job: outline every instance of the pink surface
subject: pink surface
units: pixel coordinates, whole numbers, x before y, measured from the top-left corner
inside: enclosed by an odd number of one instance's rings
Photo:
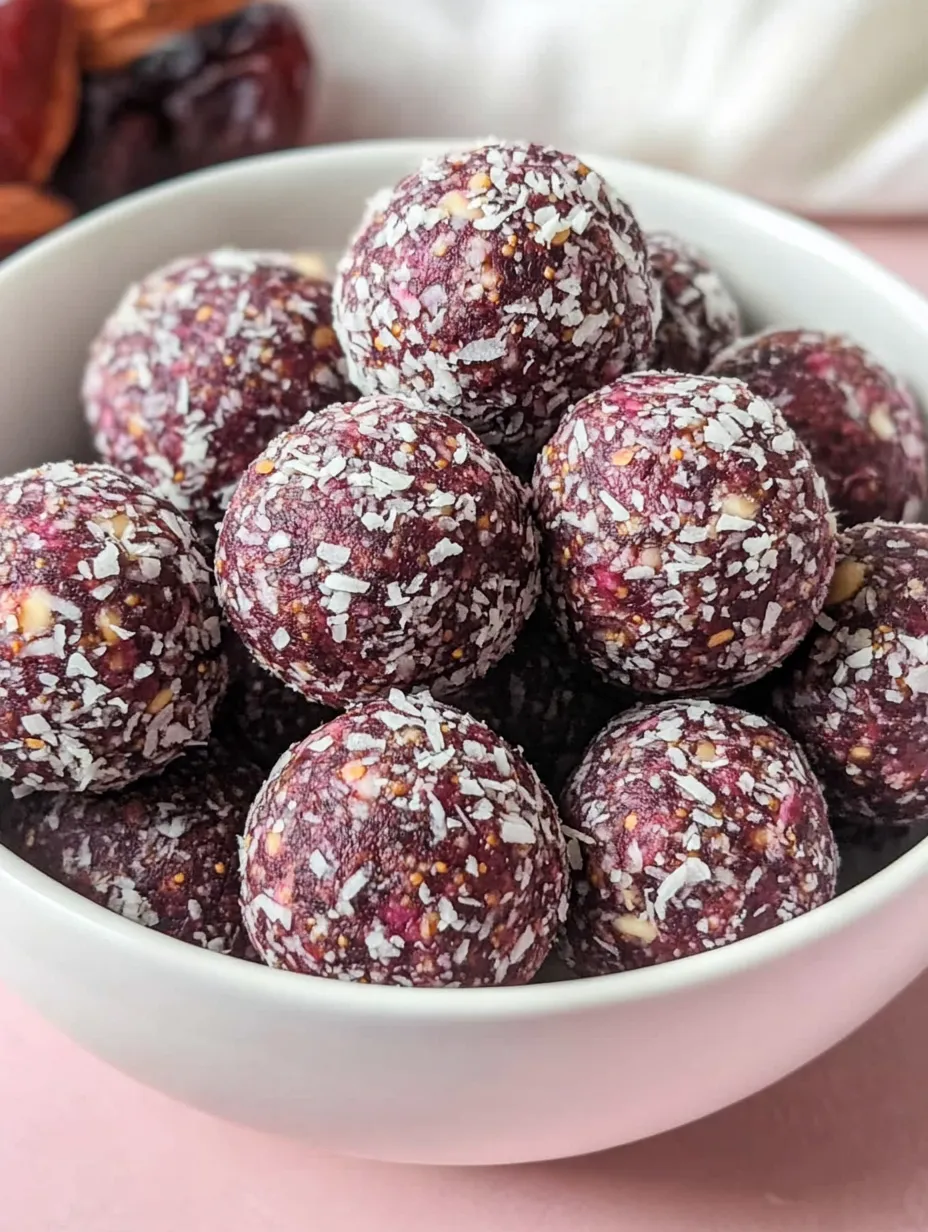
[[[0,1232],[166,1232],[263,1232],[264,1228],[395,1232],[479,1232],[490,1226],[517,1232],[614,1232],[646,1228],[648,1232],[926,1232],[928,1222],[928,976],[857,1035],[801,1073],[742,1105],[673,1134],[596,1157],[510,1169],[463,1171],[404,1168],[319,1157],[300,1147],[217,1122],[147,1091],[83,1054],[0,988]],[[928,293],[928,226],[843,226],[841,233]],[[586,1080],[582,1058],[563,1058],[576,1066],[578,1083]],[[488,1115],[506,1115],[488,1098]],[[873,937],[874,945],[891,944],[891,938]]]

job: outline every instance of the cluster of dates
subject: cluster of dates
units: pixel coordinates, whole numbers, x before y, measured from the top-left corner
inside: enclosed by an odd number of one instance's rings
[[[0,6],[0,258],[72,217],[115,198],[182,173],[232,159],[301,144],[304,136],[313,61],[299,25],[286,8],[273,4],[243,4],[241,0],[8,0]]]

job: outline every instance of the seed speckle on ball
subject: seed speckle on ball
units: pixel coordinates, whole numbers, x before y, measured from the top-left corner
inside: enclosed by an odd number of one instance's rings
[[[410,697],[395,689],[387,698],[370,700],[331,721],[289,752],[276,768],[250,811],[243,847],[243,913],[253,945],[270,965],[321,976],[374,983],[456,987],[528,982],[540,967],[566,914],[567,874],[564,840],[554,803],[521,755],[483,724],[426,696]]]
[[[0,480],[0,778],[11,781],[15,790],[102,791],[121,787],[166,765],[188,745],[205,739],[228,676],[209,568],[189,522],[167,501],[157,497],[147,485],[108,466],[53,463]]]
[[[567,962],[584,975],[605,974],[659,963],[710,950],[773,927],[831,899],[835,891],[838,857],[822,794],[799,746],[769,721],[733,708],[704,701],[682,700],[634,709],[618,717],[593,741],[567,788],[561,805],[575,885],[562,949]]]
[[[486,145],[433,159],[372,201],[362,226],[341,261],[335,287],[335,325],[346,354],[352,379],[364,392],[411,392],[437,409],[452,412],[511,460],[533,456],[571,401],[602,384],[606,373],[642,367],[651,351],[660,303],[652,282],[645,243],[632,213],[598,174],[572,156],[544,146],[489,141]]]
[[[908,389],[864,349],[843,337],[810,330],[769,330],[741,340],[717,356],[710,367],[713,373],[740,378],[757,394],[778,408],[809,450],[815,464],[825,479],[836,514],[847,525],[879,519],[910,522],[920,520],[928,490],[925,433],[919,411]]]
[[[649,366],[658,370],[670,369],[685,373],[702,373],[717,353],[738,338],[741,326],[738,305],[714,268],[696,248],[669,232],[653,232],[646,235],[652,274],[660,290],[662,313]]]
[[[850,528],[840,536],[838,561],[827,603],[816,628],[789,677],[776,692],[776,706],[784,722],[804,746],[824,788],[833,817],[847,828],[901,826],[928,820],[928,526],[869,523]]]
[[[93,345],[83,387],[85,411],[102,459],[141,477],[188,514],[209,538],[244,468],[280,430],[333,401],[352,396],[342,354],[332,327],[331,284],[304,273],[300,259],[284,253],[243,251],[229,248],[171,263],[129,288]]]
[[[737,380],[666,373],[640,373],[627,376],[574,405],[539,456],[533,480],[534,499],[548,560],[547,594],[560,629],[606,679],[644,693],[726,693],[767,673],[798,646],[824,602],[835,559],[835,532],[824,485],[804,448],[778,411]]]
[[[534,606],[540,590],[537,537],[524,488],[471,431],[452,418],[401,398],[381,396],[330,407],[276,438],[247,471],[233,497],[219,537],[216,562],[219,595],[230,622],[257,660],[312,700],[337,707],[396,686],[407,687],[446,678],[455,686],[484,673],[508,651]]]
[[[226,954],[244,955],[248,946],[239,903],[238,846],[248,810],[261,784],[261,771],[240,759],[232,760],[212,747],[193,749],[158,777],[144,779],[126,790],[101,795],[36,793],[17,801],[5,811],[0,835],[4,844],[39,870],[87,898],[135,922],[190,943]]]

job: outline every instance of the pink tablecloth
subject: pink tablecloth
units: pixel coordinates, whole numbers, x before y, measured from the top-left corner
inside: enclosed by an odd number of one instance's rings
[[[662,1138],[592,1158],[511,1169],[464,1171],[403,1168],[321,1158],[300,1147],[218,1123],[141,1088],[83,1054],[0,989],[0,1232],[263,1232],[267,1229],[360,1232],[479,1232],[488,1227],[537,1232],[833,1232],[927,1232],[928,1222],[928,979],[922,980],[858,1035],[800,1074],[732,1110]],[[845,235],[928,292],[928,226],[887,228],[843,228]]]

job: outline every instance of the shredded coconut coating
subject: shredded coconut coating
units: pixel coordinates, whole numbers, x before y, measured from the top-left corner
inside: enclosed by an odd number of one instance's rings
[[[512,652],[486,675],[457,690],[448,690],[447,701],[483,722],[521,750],[551,792],[557,794],[581,758],[589,742],[615,714],[628,707],[630,699],[626,692],[608,685],[577,657],[557,632],[544,608],[538,609],[527,624]],[[435,689],[435,695],[445,697],[444,690]]]
[[[212,747],[191,750],[159,777],[147,779],[125,790],[101,795],[36,793],[14,803],[4,814],[1,833],[4,844],[39,870],[87,898],[135,922],[190,943],[226,954],[244,955],[248,947],[239,904],[238,842],[250,806],[262,783],[261,772],[251,764],[226,757]]]
[[[270,673],[253,659],[236,636],[229,634],[227,647],[232,673],[231,684],[217,712],[213,735],[225,746],[269,772],[285,751],[335,715],[332,710],[314,703]]]
[[[606,679],[644,693],[726,693],[767,673],[800,644],[824,602],[835,559],[835,530],[824,486],[806,451],[779,412],[737,380],[665,373],[630,374],[574,405],[538,458],[533,481],[534,499],[547,556],[547,594],[559,627]]]
[[[352,381],[365,392],[410,392],[437,409],[455,413],[510,461],[533,456],[571,401],[602,384],[606,374],[643,366],[649,356],[659,315],[659,297],[652,282],[645,242],[632,213],[598,174],[573,157],[545,146],[495,142],[426,161],[420,169],[372,201],[359,231],[340,263],[335,288],[335,327],[347,357]]]
[[[380,396],[327,408],[274,440],[243,476],[222,526],[216,556],[218,591],[230,623],[259,662],[312,700],[337,707],[396,686],[424,685],[443,677],[456,686],[484,673],[511,649],[540,592],[537,533],[529,513],[527,492],[495,456],[460,422],[402,398]]]
[[[300,259],[284,253],[224,249],[174,262],[130,287],[93,345],[83,387],[85,409],[99,454],[106,461],[140,477],[186,512],[209,539],[242,472],[273,436],[309,412],[352,395],[341,350],[333,331],[330,283],[304,274]]]
[[[662,313],[649,366],[659,370],[670,369],[685,373],[702,373],[717,353],[736,339],[742,330],[739,306],[717,272],[699,250],[669,232],[655,232],[646,235],[652,274],[660,290]]]
[[[928,527],[869,523],[848,529],[840,536],[838,561],[828,600],[817,627],[787,681],[777,690],[776,707],[786,726],[804,746],[824,788],[834,819],[845,826],[903,826],[928,820]]]
[[[639,708],[618,717],[594,740],[564,794],[562,809],[574,890],[562,950],[567,962],[582,974],[595,975],[647,966],[707,951],[769,929],[828,901],[835,893],[838,856],[822,793],[799,746],[769,721],[734,708],[703,701],[683,700]]]
[[[119,788],[166,765],[190,744],[205,740],[227,679],[218,610],[206,561],[189,522],[168,502],[157,497],[147,485],[106,465],[50,464],[0,480],[0,777],[13,783],[15,790],[101,791]]]
[[[249,815],[242,856],[243,914],[253,944],[269,965],[316,975],[361,982],[452,987],[525,983],[541,965],[567,912],[566,849],[554,803],[522,756],[483,724],[426,696],[411,697],[393,689],[388,698],[372,700],[331,721],[285,755],[262,790]]]
[[[815,464],[826,481],[833,506],[843,524],[848,525],[880,519],[911,522],[921,519],[928,490],[925,434],[920,412],[909,390],[868,352],[842,336],[807,330],[770,330],[741,340],[715,358],[710,371],[743,379],[757,395],[777,406],[809,450]]]

